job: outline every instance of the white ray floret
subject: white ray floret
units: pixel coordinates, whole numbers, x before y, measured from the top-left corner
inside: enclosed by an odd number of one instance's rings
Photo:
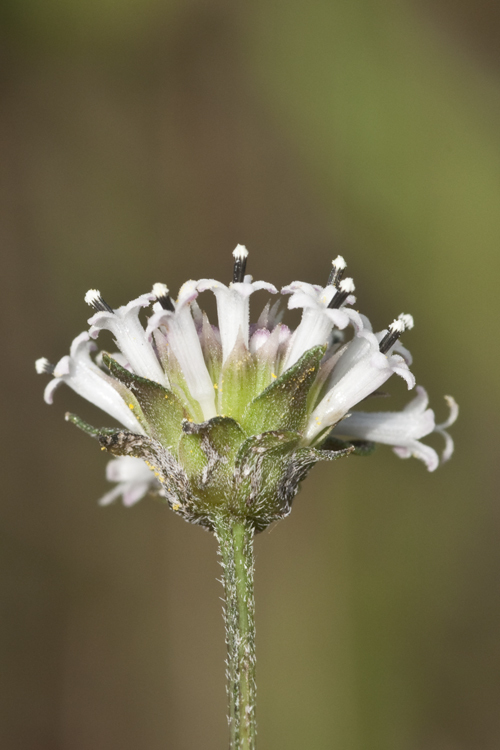
[[[44,396],[46,403],[52,404],[54,392],[59,385],[65,383],[82,397],[99,407],[131,431],[142,434],[143,430],[136,418],[113,385],[116,381],[101,370],[91,359],[90,352],[96,349],[94,342],[90,341],[88,332],[83,332],[73,340],[70,350],[70,355],[62,358],[52,370],[53,378],[45,388]],[[50,372],[50,370],[43,369],[38,365],[37,372]],[[49,361],[42,357],[43,367]]]
[[[153,294],[144,294],[124,306],[111,310],[97,290],[90,290],[85,297],[86,302],[98,310],[88,321],[91,327],[89,333],[92,338],[97,338],[101,330],[108,330],[113,333],[117,345],[126,358],[132,369],[136,374],[168,387],[168,379],[164,372],[148,339],[139,319],[139,309],[149,306],[155,298]]]
[[[305,436],[308,441],[312,441],[327,428],[336,425],[357,404],[379,388],[394,374],[401,376],[406,382],[409,389],[414,388],[415,380],[403,358],[395,354],[387,356],[379,350],[379,342],[373,333],[361,330],[348,346],[336,365],[328,385],[329,390],[310,416]]]
[[[438,455],[434,449],[420,442],[421,438],[425,437],[436,430],[434,410],[428,408],[428,397],[424,388],[417,386],[417,395],[401,412],[360,412],[354,411],[335,427],[333,434],[349,438],[355,438],[391,445],[400,457],[408,457],[413,456],[423,461],[426,465],[429,471],[434,471],[439,464]]]
[[[448,419],[436,426],[434,430],[443,437],[445,441],[445,447],[442,456],[442,462],[445,462],[449,460],[454,451],[454,444],[453,440],[447,431],[448,428],[454,424],[458,417],[459,413],[459,406],[453,397],[446,395],[445,399],[450,410],[450,413]]]
[[[340,290],[333,285],[321,287],[298,281],[282,288],[282,294],[291,294],[288,304],[289,309],[303,308],[301,323],[292,335],[289,348],[284,365],[284,369],[288,369],[298,361],[306,351],[314,346],[327,344],[331,332],[334,326],[340,330],[345,329],[351,322],[357,329],[362,328],[361,318],[357,312],[344,306],[337,308],[328,307]],[[340,284],[344,284],[344,289],[342,293],[346,293],[344,304],[351,304],[356,300],[350,295],[354,288],[352,280],[346,279]]]
[[[121,456],[111,460],[106,467],[106,478],[111,482],[116,482],[117,486],[112,489],[108,492],[99,500],[99,504],[103,506],[108,505],[121,496],[124,507],[130,507],[142,499],[147,493],[147,492],[158,484],[153,473],[141,459],[136,458],[129,456]]]
[[[223,362],[225,362],[231,353],[240,335],[246,347],[249,347],[249,299],[252,293],[259,290],[265,290],[272,294],[276,294],[277,290],[274,285],[263,281],[253,282],[251,276],[247,275],[242,282],[232,282],[227,286],[213,279],[203,279],[197,282],[197,290],[201,292],[211,290],[216,298],[219,327],[221,338],[223,354]],[[245,262],[249,251],[239,245],[236,249],[237,254],[235,266],[241,260]]]
[[[181,287],[174,311],[157,308],[148,322],[146,333],[150,338],[155,329],[164,326],[167,330],[167,337],[168,343],[181,368],[191,395],[199,402],[205,421],[216,416],[215,396],[214,387],[205,363],[198,333],[190,308],[191,304],[198,296],[197,285],[195,281],[190,280]],[[157,288],[164,285],[156,285],[152,288],[155,293],[164,291]]]

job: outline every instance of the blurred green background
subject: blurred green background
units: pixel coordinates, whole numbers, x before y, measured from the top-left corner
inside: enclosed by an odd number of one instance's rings
[[[223,629],[215,541],[148,498],[132,509],[98,507],[96,500],[107,490],[104,457],[94,443],[62,420],[67,409],[100,424],[96,410],[61,388],[51,409],[41,400],[45,381],[35,375],[33,360],[43,355],[56,362],[90,316],[82,295],[96,286],[115,307],[164,280],[175,291],[187,277],[230,279],[232,250],[238,242],[250,247],[249,271],[280,286],[296,279],[325,283],[332,257],[342,252],[356,281],[359,305],[379,329],[403,310],[415,314],[416,329],[404,339],[414,355],[417,380],[428,388],[439,421],[447,414],[442,395],[451,392],[461,405],[454,459],[432,475],[417,460],[403,461],[381,446],[372,457],[317,466],[303,487],[290,518],[256,539],[259,715],[259,748],[329,750],[492,750],[500,744],[500,542],[498,387],[500,357],[497,343],[500,257],[500,10],[485,0],[362,0],[161,2],[157,0],[4,0],[0,14],[0,216],[3,346],[1,557],[1,745],[5,750],[216,749],[226,746]],[[403,403],[401,386],[394,382],[395,406]]]

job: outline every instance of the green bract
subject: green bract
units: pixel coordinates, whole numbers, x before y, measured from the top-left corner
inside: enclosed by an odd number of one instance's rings
[[[307,401],[326,348],[317,346],[306,352],[296,364],[271,382],[262,392],[256,391],[264,376],[255,357],[238,345],[222,370],[222,403],[228,412],[201,423],[195,421],[186,399],[182,402],[183,386],[171,378],[172,390],[132,373],[107,354],[103,354],[103,361],[116,381],[116,387],[144,430],[144,436],[122,430],[92,428],[74,415],[67,415],[68,419],[97,439],[102,448],[117,456],[131,456],[145,461],[161,486],[161,494],[173,510],[189,521],[211,528],[213,511],[224,508],[234,516],[250,519],[256,530],[262,530],[272,522],[288,515],[300,482],[317,461],[338,459],[354,451],[354,446],[337,441],[333,450],[305,446],[302,431],[308,420]]]

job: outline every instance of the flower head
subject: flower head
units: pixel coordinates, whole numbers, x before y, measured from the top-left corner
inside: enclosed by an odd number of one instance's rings
[[[69,353],[53,367],[45,357],[36,361],[37,372],[54,376],[45,389],[45,401],[52,403],[54,390],[63,382],[119,422],[119,427],[95,429],[72,414],[66,417],[99,441],[101,448],[116,456],[107,467],[107,477],[118,484],[100,500],[105,505],[121,496],[125,505],[133,505],[150,490],[166,500],[172,509],[188,520],[211,528],[214,509],[221,509],[250,520],[257,531],[289,513],[300,482],[316,462],[366,452],[375,443],[389,444],[401,458],[416,456],[432,471],[439,465],[439,456],[421,439],[436,431],[446,440],[442,462],[452,456],[453,442],[447,431],[458,415],[458,406],[449,396],[450,417],[437,426],[424,389],[417,386],[417,396],[400,412],[367,412],[352,410],[382,386],[394,374],[403,378],[410,390],[415,386],[410,354],[399,341],[400,335],[414,327],[412,316],[403,313],[385,329],[375,334],[367,317],[354,310],[354,281],[343,276],[347,264],[340,255],[335,259],[325,288],[297,281],[281,289],[288,300],[288,309],[302,309],[302,320],[293,332],[282,321],[279,302],[266,304],[255,325],[250,323],[250,296],[259,290],[277,295],[276,287],[246,274],[248,251],[241,244],[234,250],[233,280],[227,285],[211,279],[185,282],[175,301],[163,282],[123,307],[112,309],[97,290],[90,290],[84,299],[95,309],[89,329],[74,340]],[[104,351],[94,357],[96,339],[103,328],[112,332],[119,352],[111,356]],[[218,320],[214,326],[198,305],[199,295],[210,290],[216,297]],[[153,306],[145,326],[140,320],[141,310]]]

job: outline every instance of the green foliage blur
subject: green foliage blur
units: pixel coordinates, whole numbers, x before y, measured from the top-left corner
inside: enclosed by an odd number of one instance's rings
[[[96,505],[106,488],[105,459],[94,443],[62,420],[67,409],[98,425],[106,420],[64,387],[50,409],[41,399],[45,380],[35,375],[33,360],[43,355],[57,362],[90,317],[82,296],[94,286],[116,307],[163,281],[175,292],[185,278],[231,278],[231,250],[240,242],[250,249],[249,272],[279,286],[297,279],[324,284],[336,253],[346,256],[361,308],[380,329],[402,311],[414,314],[416,327],[403,341],[413,351],[416,380],[428,389],[439,421],[447,415],[443,395],[450,392],[461,405],[454,459],[432,475],[417,460],[400,461],[388,448],[315,468],[297,497],[292,515],[256,540],[259,747],[295,750],[495,750],[500,736],[499,465],[499,351],[492,338],[498,324],[500,251],[500,58],[496,49],[500,20],[494,4],[385,0],[269,0],[242,5],[228,1],[6,0],[0,11],[0,229],[2,253],[3,364],[1,549],[2,619],[2,695],[0,745],[8,750],[214,749],[226,746],[223,632],[215,541],[150,498],[131,509]],[[389,383],[394,396],[382,407],[399,409],[408,399],[401,384]]]

